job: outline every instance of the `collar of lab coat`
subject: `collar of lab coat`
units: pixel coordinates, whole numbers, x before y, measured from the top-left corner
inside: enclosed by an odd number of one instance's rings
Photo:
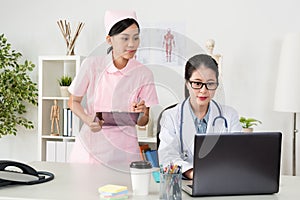
[[[191,124],[194,124],[193,117],[190,112],[188,103],[189,99],[189,97],[184,104],[181,112],[183,112],[182,127],[182,134],[183,148],[184,150],[188,147],[191,152],[195,151],[194,150],[194,141],[195,133],[197,133],[195,126],[191,126]],[[212,101],[210,104],[210,108],[209,119],[207,123],[207,129],[206,134],[209,134],[215,132],[225,132],[225,128],[222,120],[222,123],[216,123],[215,127],[212,127],[213,120],[218,116],[220,115],[217,107]],[[220,107],[222,106],[218,104]]]

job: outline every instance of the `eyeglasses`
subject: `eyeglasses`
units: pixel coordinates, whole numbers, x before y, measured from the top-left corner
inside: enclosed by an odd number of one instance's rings
[[[206,83],[194,81],[189,81],[190,84],[193,89],[201,89],[205,84],[206,89],[209,90],[216,90],[219,84],[215,82],[210,82]]]

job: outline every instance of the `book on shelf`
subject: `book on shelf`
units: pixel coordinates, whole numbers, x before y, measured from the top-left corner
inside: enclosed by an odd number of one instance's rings
[[[153,168],[159,168],[158,154],[157,150],[149,150],[145,152],[146,157],[147,161],[149,161],[152,165]],[[158,183],[160,182],[160,172],[158,171],[154,171],[152,172],[153,178],[157,184]]]
[[[63,136],[68,136],[68,108],[63,108]]]
[[[140,151],[141,157],[144,161],[149,161],[152,165],[154,167],[159,167],[158,157],[157,150],[151,150],[151,149],[148,144],[146,144],[138,146],[140,147]]]
[[[145,153],[145,154],[147,161],[149,161],[152,165],[152,167],[159,167],[158,159],[157,150],[147,150]]]
[[[68,110],[68,134],[69,138],[71,136],[73,136],[73,114],[71,110],[69,108]]]
[[[140,153],[141,159],[145,161],[146,159],[147,161],[145,154],[146,151],[149,150],[150,150],[150,148],[148,144],[143,144],[145,145],[141,145],[139,146],[140,150]]]
[[[63,108],[63,128],[64,128],[63,132],[63,136],[64,136],[68,137],[73,136],[73,114],[71,110],[69,109],[71,108]]]
[[[151,150],[151,148],[149,148],[148,144],[144,145],[140,145],[140,151],[142,160],[150,162],[153,168],[159,168],[159,165],[158,154],[157,150]],[[159,183],[160,181],[160,172],[158,171],[153,171],[152,174],[154,179],[156,183]]]

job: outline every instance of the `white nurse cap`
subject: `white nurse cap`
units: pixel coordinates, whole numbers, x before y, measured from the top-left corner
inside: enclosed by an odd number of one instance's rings
[[[108,10],[110,11],[106,11],[104,19],[105,28],[106,32],[106,35],[108,35],[110,30],[116,23],[125,19],[129,18],[133,19],[137,21],[137,19],[135,11],[116,11]]]

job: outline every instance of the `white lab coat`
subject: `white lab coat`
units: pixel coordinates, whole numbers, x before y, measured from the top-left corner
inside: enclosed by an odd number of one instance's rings
[[[184,172],[192,168],[193,168],[194,140],[195,133],[197,133],[195,127],[193,118],[191,114],[188,101],[186,101],[183,106],[183,120],[182,131],[183,149],[186,159],[183,159],[181,148],[180,135],[180,123],[182,102],[173,108],[166,110],[163,114],[160,122],[161,126],[161,130],[159,135],[160,141],[160,145],[158,151],[160,165],[161,163],[164,167],[172,162],[178,165],[182,165],[182,172]],[[239,117],[237,112],[231,107],[223,105],[218,104],[221,110],[222,115],[226,118],[228,125],[228,132],[238,132],[242,131],[242,127],[239,121]],[[210,110],[206,134],[227,132],[224,124],[224,120],[220,119],[217,119],[214,128],[212,125],[214,119],[220,115],[217,107],[212,101],[210,104]]]

